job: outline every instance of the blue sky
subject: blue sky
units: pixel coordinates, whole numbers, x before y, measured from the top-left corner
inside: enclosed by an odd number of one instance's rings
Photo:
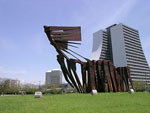
[[[18,78],[23,82],[32,82],[37,83],[41,80],[42,84],[45,80],[45,71],[55,68],[59,68],[59,65],[56,60],[56,54],[55,49],[50,45],[48,40],[44,32],[43,25],[76,26],[81,26],[82,32],[82,44],[79,49],[75,50],[84,56],[90,58],[91,53],[92,49],[92,33],[100,29],[104,29],[112,24],[119,23],[123,23],[138,30],[139,30],[141,40],[144,52],[148,62],[150,63],[150,15],[150,0],[0,0],[0,77],[14,78]]]

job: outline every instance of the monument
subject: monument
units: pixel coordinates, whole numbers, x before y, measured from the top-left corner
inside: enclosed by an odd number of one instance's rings
[[[115,68],[111,61],[107,60],[96,60],[98,61],[87,59],[89,58],[84,57],[76,52],[72,51],[74,50],[69,49],[69,47],[74,47],[76,48],[80,43],[73,41],[81,41],[81,28],[79,27],[75,27],[55,26],[44,26],[44,29],[47,36],[49,40],[51,45],[55,48],[58,54],[57,56],[57,60],[60,65],[61,68],[65,79],[72,87],[76,88],[79,93],[89,93],[95,90],[98,92],[105,92],[107,86],[108,92],[116,92],[129,91],[129,81],[133,90],[134,89],[131,78],[130,77],[130,68],[128,67],[121,67]],[[77,69],[76,65],[80,63],[81,68],[82,80],[82,85],[77,73]],[[69,54],[75,58],[73,59],[68,57],[65,53]],[[86,61],[80,61],[79,57],[83,58]]]

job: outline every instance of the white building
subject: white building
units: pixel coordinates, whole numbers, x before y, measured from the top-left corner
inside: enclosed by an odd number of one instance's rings
[[[61,85],[62,83],[62,71],[59,69],[52,69],[54,70],[50,70],[46,72],[46,80],[45,84],[50,85]]]
[[[150,69],[146,60],[141,44],[138,30],[132,28],[122,24],[114,24],[106,29],[106,31],[100,30],[94,33],[93,36],[93,47],[91,59],[94,60],[99,60],[97,59],[104,60],[111,60],[116,67],[118,67],[129,66],[131,71],[131,78],[134,80],[145,81],[150,82]]]
[[[20,80],[16,79],[4,78],[0,78],[0,84],[6,83],[4,84],[6,84],[10,87],[14,86],[19,87],[20,85]]]

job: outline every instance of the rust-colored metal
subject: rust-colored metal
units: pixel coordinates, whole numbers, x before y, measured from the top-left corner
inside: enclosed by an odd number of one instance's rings
[[[52,26],[48,27],[48,28],[50,32],[51,38],[55,40],[64,41],[81,41],[81,31],[80,27],[69,27],[55,26]]]
[[[98,86],[97,91],[100,92],[105,92],[105,76],[103,68],[102,61],[100,60],[99,59],[96,63],[96,69],[98,82]]]
[[[81,41],[81,28],[79,27],[74,27],[56,26],[44,26],[45,32],[46,33],[51,45],[53,45],[56,50],[58,54],[57,56],[57,60],[60,65],[61,68],[64,75],[65,80],[73,87],[76,88],[79,93],[88,93],[95,89],[99,92],[105,92],[107,88],[108,92],[118,92],[129,91],[129,81],[130,83],[132,88],[134,89],[134,87],[132,81],[130,77],[130,68],[128,67],[121,67],[115,68],[111,61],[105,60],[100,60],[96,61],[92,60],[92,61],[87,58],[84,57],[70,49],[67,47],[73,47],[77,48],[77,45],[81,44],[80,43],[72,42],[73,41]],[[80,64],[81,68],[82,80],[82,84],[77,73],[76,65]],[[76,59],[72,59],[68,57],[65,53],[69,54],[75,58]],[[81,61],[79,57],[80,57],[86,61]]]
[[[117,86],[115,78],[113,65],[112,62],[108,62],[109,70],[110,75],[112,83],[113,88],[113,92],[117,92]]]

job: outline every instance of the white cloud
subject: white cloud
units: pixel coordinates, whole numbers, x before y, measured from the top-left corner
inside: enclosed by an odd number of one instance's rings
[[[137,0],[126,0],[123,4],[122,2],[122,6],[121,4],[120,6],[117,10],[116,8],[116,12],[114,12],[111,16],[110,21],[109,19],[107,23],[107,20],[106,23],[110,25],[110,24],[120,21],[122,19],[126,18],[130,12],[134,7],[137,2]]]
[[[0,66],[0,74],[25,74],[27,72],[23,70],[11,70],[4,68]]]
[[[131,10],[133,9],[137,2],[137,0],[125,0],[127,1],[123,1],[122,3],[117,6],[118,7],[114,9],[113,7],[109,7],[109,10],[111,11],[107,12],[106,11],[106,15],[109,15],[104,19],[100,21],[102,22],[98,22],[95,26],[94,24],[93,30],[94,28],[93,32],[94,31],[101,27],[101,28],[105,28],[111,25],[117,23],[115,24],[119,23],[125,19],[126,19]],[[111,10],[112,8],[112,12]],[[97,29],[94,29],[95,28]]]
[[[86,0],[82,0],[83,6],[84,7],[80,8],[80,11],[74,12],[72,15],[72,21],[73,25],[81,25],[82,27],[82,43],[83,43],[80,47],[79,53],[81,51],[83,56],[90,56],[91,52],[91,49],[86,49],[87,47],[92,48],[92,36],[93,32],[95,32],[100,29],[104,29],[109,26],[113,24],[118,23],[125,19],[128,15],[132,9],[136,5],[137,1],[138,0],[130,0],[112,1],[102,1],[94,0],[96,1]],[[83,50],[84,52],[84,53],[82,52]]]
[[[110,25],[115,23],[121,20],[122,19],[126,18],[130,12],[134,7],[137,3],[137,0],[130,0],[112,1],[105,1],[101,2],[96,0],[95,1],[87,0],[82,0],[83,4],[83,7],[80,12],[75,12],[73,15],[73,22],[71,23],[79,24],[83,25],[87,27],[88,25],[88,29],[100,27],[103,28],[110,26]]]

